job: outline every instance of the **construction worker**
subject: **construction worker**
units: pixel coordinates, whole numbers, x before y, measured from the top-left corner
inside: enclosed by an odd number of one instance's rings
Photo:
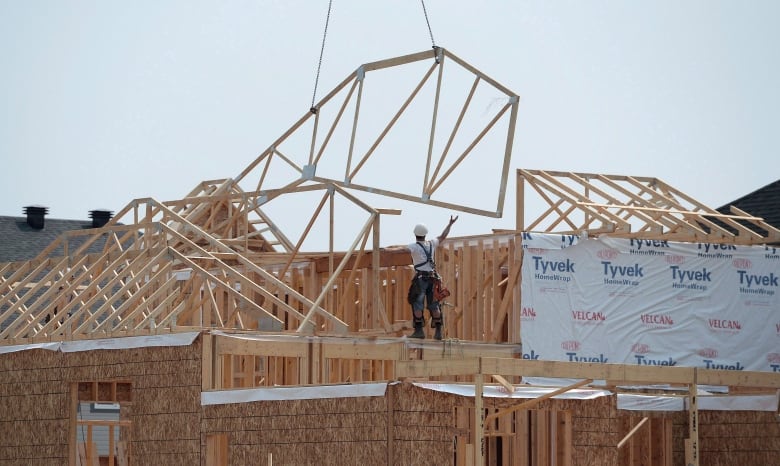
[[[432,326],[435,330],[434,339],[442,340],[442,327],[443,321],[440,303],[434,299],[433,289],[435,282],[439,278],[435,266],[435,250],[447,237],[452,226],[459,217],[451,216],[449,222],[440,235],[436,239],[426,240],[428,229],[424,224],[415,225],[413,232],[417,241],[406,246],[411,254],[416,274],[412,282],[409,295],[409,301],[412,307],[414,331],[409,337],[414,338],[426,338],[423,331],[424,321],[424,311],[426,304],[432,318]]]

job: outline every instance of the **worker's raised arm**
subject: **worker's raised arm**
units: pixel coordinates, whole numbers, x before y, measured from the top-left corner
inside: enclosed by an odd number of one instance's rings
[[[458,216],[451,216],[449,222],[442,232],[438,237],[438,239],[440,243],[444,241],[447,237],[450,231],[451,227],[455,222],[458,218]]]

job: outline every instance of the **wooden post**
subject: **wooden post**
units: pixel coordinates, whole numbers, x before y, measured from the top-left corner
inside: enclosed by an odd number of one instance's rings
[[[227,466],[228,462],[228,451],[229,447],[228,434],[221,433],[223,434],[211,434],[206,436],[206,451],[205,466]]]
[[[202,358],[201,362],[202,366],[202,390],[205,391],[214,388],[213,383],[214,357],[215,359],[214,346],[214,341],[216,337],[206,332],[201,333],[202,343]]]
[[[391,386],[388,385],[385,399],[387,404],[386,413],[387,435],[387,446],[386,465],[395,464],[394,459],[394,403],[393,390]]]
[[[515,227],[516,231],[522,232],[525,227],[524,220],[524,178],[520,170],[516,170],[516,225]]]
[[[556,435],[556,465],[565,466],[571,466],[572,462],[573,441],[572,422],[572,415],[571,411],[557,411],[555,414],[557,418]]]
[[[475,388],[474,405],[475,409],[474,424],[472,443],[474,446],[474,466],[484,466],[485,450],[484,425],[485,421],[483,393],[484,385],[484,374],[477,374],[474,376],[475,382]]]
[[[70,399],[68,415],[68,422],[69,426],[68,437],[68,447],[69,455],[68,466],[76,466],[77,457],[77,451],[76,447],[77,443],[77,429],[76,427],[78,403],[78,382],[74,382],[70,384]]]
[[[381,264],[380,261],[380,215],[375,215],[372,227],[373,233],[372,237],[373,241],[372,250],[372,260],[371,281],[372,285],[368,290],[371,298],[370,315],[370,329],[376,329],[380,327],[380,308],[381,304],[380,269]]]
[[[689,398],[690,402],[689,409],[689,437],[685,442],[685,448],[686,466],[699,466],[698,431],[698,398],[697,393],[698,385],[696,382],[696,372],[694,372],[694,383],[689,384]]]

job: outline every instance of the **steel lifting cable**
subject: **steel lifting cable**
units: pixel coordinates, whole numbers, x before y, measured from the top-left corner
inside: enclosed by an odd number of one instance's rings
[[[323,34],[320,54],[317,69],[315,80],[314,88],[310,110],[311,112],[316,114],[317,110],[315,106],[315,102],[318,83],[322,62],[329,21],[332,5],[332,0],[329,0],[328,10]]]
[[[437,47],[435,43],[431,27],[426,8],[424,2],[424,0],[421,0],[421,4],[423,9],[424,14],[430,37],[432,45],[432,46],[435,50]]]
[[[332,7],[332,0],[329,0],[328,8],[324,30],[322,38],[321,49],[316,74],[312,100],[310,111],[316,114],[318,109],[315,107],[316,95],[324,51],[328,28]],[[436,46],[426,7],[425,8],[424,0],[421,0],[424,15],[433,49],[435,50],[439,47]],[[436,58],[438,64],[438,55]]]

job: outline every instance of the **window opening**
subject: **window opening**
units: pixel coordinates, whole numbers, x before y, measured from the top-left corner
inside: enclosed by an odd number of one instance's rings
[[[72,452],[72,463],[81,466],[105,465],[112,466],[127,466],[130,460],[130,436],[131,428],[130,411],[132,404],[131,383],[123,381],[91,381],[72,384],[73,410],[71,414],[71,424],[74,430],[71,434]]]

